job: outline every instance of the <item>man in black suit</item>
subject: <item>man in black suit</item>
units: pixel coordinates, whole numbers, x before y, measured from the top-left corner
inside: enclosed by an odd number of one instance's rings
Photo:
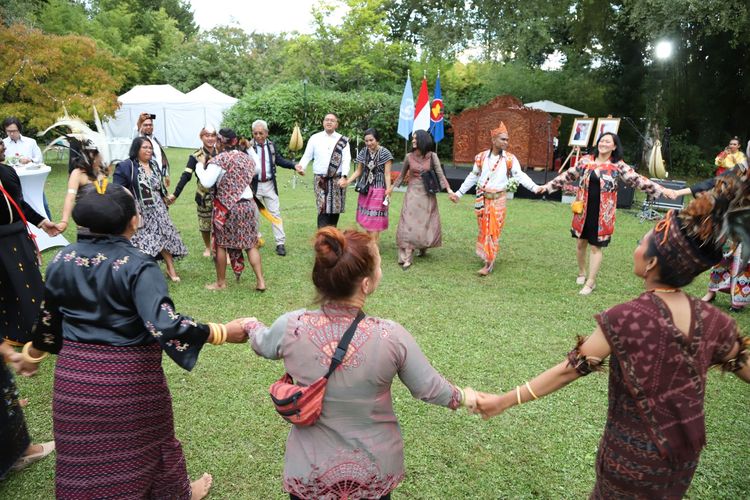
[[[269,132],[267,122],[263,120],[255,120],[252,125],[253,142],[251,140],[251,148],[255,153],[257,161],[255,176],[252,182],[252,190],[256,197],[263,203],[270,213],[281,221],[281,217],[276,176],[276,166],[290,169],[294,169],[295,163],[282,157],[268,137]],[[274,224],[272,228],[276,244],[276,253],[281,256],[286,255],[284,226],[280,221],[279,224]]]

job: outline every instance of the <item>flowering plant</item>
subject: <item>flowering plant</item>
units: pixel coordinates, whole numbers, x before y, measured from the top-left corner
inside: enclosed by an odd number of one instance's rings
[[[506,192],[512,193],[516,192],[519,185],[518,179],[514,178],[510,178],[512,179],[509,179],[507,184],[506,187]]]

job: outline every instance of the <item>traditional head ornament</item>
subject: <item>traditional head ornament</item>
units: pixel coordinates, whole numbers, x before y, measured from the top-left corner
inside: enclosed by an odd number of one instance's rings
[[[673,210],[655,226],[653,235],[659,256],[678,272],[694,277],[718,263],[722,257],[722,248],[728,238],[737,243],[742,243],[742,264],[739,269],[743,269],[750,258],[750,184],[747,172],[745,172],[738,175],[734,173],[717,178],[714,188],[699,195],[684,209],[680,211]]]
[[[223,128],[219,130],[218,134],[222,139],[223,142],[227,142],[231,143],[238,137],[234,130],[230,128]]]
[[[206,124],[202,129],[199,134],[202,138],[203,135],[213,135],[217,134],[217,132],[214,126],[209,124]]]
[[[144,121],[153,119],[152,118],[150,113],[143,112],[142,114],[141,112],[137,121],[137,128],[140,129]]]
[[[494,137],[500,134],[508,134],[508,132],[507,128],[503,122],[501,121],[498,127],[494,129],[491,130],[491,137],[495,138]]]

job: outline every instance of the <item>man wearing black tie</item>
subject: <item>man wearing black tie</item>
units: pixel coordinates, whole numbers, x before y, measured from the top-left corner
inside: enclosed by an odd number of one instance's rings
[[[255,120],[252,125],[253,140],[250,146],[255,153],[257,160],[256,174],[252,182],[252,190],[256,197],[263,203],[270,213],[281,221],[281,217],[276,176],[276,166],[290,169],[294,169],[295,163],[282,157],[268,137],[269,132],[267,122],[263,120]],[[273,225],[272,229],[276,243],[276,253],[281,256],[286,256],[285,235],[282,221]]]

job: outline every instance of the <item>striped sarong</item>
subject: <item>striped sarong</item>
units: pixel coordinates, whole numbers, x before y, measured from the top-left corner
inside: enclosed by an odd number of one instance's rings
[[[65,340],[56,365],[53,401],[53,422],[57,453],[56,474],[56,496],[60,499],[87,498],[151,498],[189,499],[191,494],[185,461],[180,442],[175,438],[171,397],[161,365],[162,354],[159,345],[120,347],[77,343]]]
[[[476,254],[492,269],[498,252],[499,246],[498,242],[504,226],[506,215],[506,196],[505,192],[495,193],[487,193],[488,196],[484,196],[484,193],[480,191],[477,195],[475,205],[475,212],[477,217],[478,229],[478,236],[476,244]]]

